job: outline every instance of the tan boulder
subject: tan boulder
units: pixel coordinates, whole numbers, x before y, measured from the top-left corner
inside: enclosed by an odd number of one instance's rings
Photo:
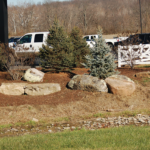
[[[74,90],[82,90],[92,92],[108,92],[108,89],[106,84],[104,80],[99,79],[99,78],[88,75],[77,75],[73,77],[68,84],[68,87]]]
[[[24,87],[28,84],[26,83],[2,83],[2,85],[0,87],[0,93],[7,95],[23,95],[24,93]]]
[[[42,82],[44,77],[44,73],[43,72],[38,70],[34,68],[32,68],[28,69],[25,73],[23,78],[25,79],[23,80],[26,80],[30,82]]]
[[[136,87],[135,83],[129,78],[125,76],[121,75],[115,75],[111,76],[105,79],[105,81],[107,84],[109,91],[114,94],[119,95],[127,96],[130,95],[135,91]]]
[[[135,74],[135,77],[148,78],[150,78],[150,72],[148,71],[146,72],[140,72]]]
[[[26,85],[25,89],[25,93],[28,95],[36,96],[37,95],[46,95],[51,94],[56,92],[61,91],[61,88],[59,84],[55,83],[44,83],[42,84],[30,84]]]

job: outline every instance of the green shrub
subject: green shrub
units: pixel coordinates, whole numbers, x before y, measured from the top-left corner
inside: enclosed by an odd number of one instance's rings
[[[50,71],[60,72],[65,71],[70,71],[74,66],[74,59],[73,52],[74,48],[70,38],[64,30],[65,29],[61,26],[59,24],[58,20],[55,20],[52,26],[49,31],[50,33],[47,40],[47,45],[43,45],[41,49],[40,47],[40,52],[39,56],[41,60],[41,65],[45,70],[46,68],[50,69]],[[52,47],[49,47],[50,46]]]
[[[85,58],[84,56],[88,54],[89,54],[89,47],[87,45],[86,41],[83,39],[81,31],[78,27],[74,27],[71,32],[70,34],[71,40],[73,44],[74,48],[74,53],[73,51],[74,55],[74,61],[75,67],[79,67],[83,66],[81,64],[82,61],[82,63],[85,62]]]
[[[110,76],[118,73],[119,72],[115,71],[116,67],[116,65],[114,61],[114,56],[112,55],[110,47],[107,45],[106,45],[105,41],[102,36],[102,30],[99,30],[98,33],[98,39],[94,39],[95,43],[94,45],[93,43],[93,48],[90,48],[90,51],[91,55],[87,55],[85,56],[86,60],[86,63],[82,63],[86,68],[90,68],[90,75],[104,79]]]

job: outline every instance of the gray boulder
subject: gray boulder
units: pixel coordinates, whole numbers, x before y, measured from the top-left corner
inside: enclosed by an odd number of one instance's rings
[[[68,87],[74,90],[81,90],[93,92],[108,92],[108,89],[106,84],[104,80],[100,80],[99,78],[88,75],[77,75],[73,77],[68,84]]]
[[[24,75],[23,79],[24,77],[24,80],[31,82],[42,82],[44,77],[44,73],[34,68],[29,68],[31,69],[28,69]]]
[[[105,79],[106,84],[107,82],[108,88],[113,94],[125,96],[131,95],[135,90],[136,89],[136,85],[135,85],[134,81],[133,81],[129,78],[123,75],[115,75],[111,76]]]

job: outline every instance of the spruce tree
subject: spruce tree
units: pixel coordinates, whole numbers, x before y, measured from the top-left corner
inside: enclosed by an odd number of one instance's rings
[[[106,45],[105,41],[102,36],[102,30],[101,28],[98,32],[98,39],[94,39],[95,43],[94,41],[95,44],[93,44],[93,48],[90,48],[90,51],[91,55],[86,55],[85,57],[87,62],[82,64],[87,68],[90,68],[90,75],[93,76],[98,77],[102,79],[104,79],[110,76],[118,73],[119,72],[115,71],[116,67],[116,65],[114,61],[114,56],[112,55],[110,47],[107,45]]]
[[[74,46],[74,53],[73,51],[74,57],[74,61],[75,67],[80,67],[81,65],[81,61],[82,63],[85,62],[85,58],[84,56],[88,54],[89,54],[89,47],[86,42],[85,39],[83,39],[81,31],[78,27],[74,27],[71,32],[70,34],[71,40]]]
[[[51,72],[52,71],[60,72],[63,71],[69,71],[74,67],[73,58],[73,50],[74,48],[72,43],[70,39],[71,38],[67,36],[67,34],[62,26],[60,26],[58,21],[56,18],[52,26],[49,31],[49,35],[47,41],[47,45],[42,45],[44,46],[40,49],[40,53],[39,56],[41,60],[41,66],[44,68],[49,68]]]

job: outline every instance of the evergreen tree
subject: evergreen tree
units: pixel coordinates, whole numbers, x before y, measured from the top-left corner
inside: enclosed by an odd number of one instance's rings
[[[69,71],[74,67],[73,58],[73,50],[74,48],[72,43],[70,39],[70,37],[68,37],[66,32],[65,32],[63,27],[59,25],[59,24],[58,20],[55,20],[53,26],[50,28],[49,33],[50,33],[47,40],[47,45],[43,45],[43,46],[40,50],[40,54],[39,56],[41,60],[41,66],[44,68],[48,68],[52,71],[60,72],[63,71]],[[50,45],[51,47],[48,46]]]
[[[87,68],[90,68],[90,75],[104,79],[110,76],[118,73],[119,72],[115,71],[116,67],[116,65],[114,61],[114,56],[112,55],[110,47],[107,45],[106,45],[105,41],[102,37],[102,30],[99,30],[98,33],[98,39],[94,39],[95,43],[94,45],[93,43],[93,48],[90,49],[91,55],[86,55],[85,57],[87,62],[82,64],[83,65]]]
[[[84,39],[83,39],[81,31],[78,27],[74,27],[71,32],[70,34],[71,40],[74,46],[74,53],[73,51],[74,57],[74,63],[76,67],[78,67],[81,65],[81,61],[82,63],[85,62],[85,58],[84,56],[88,54],[89,54],[89,47]]]

